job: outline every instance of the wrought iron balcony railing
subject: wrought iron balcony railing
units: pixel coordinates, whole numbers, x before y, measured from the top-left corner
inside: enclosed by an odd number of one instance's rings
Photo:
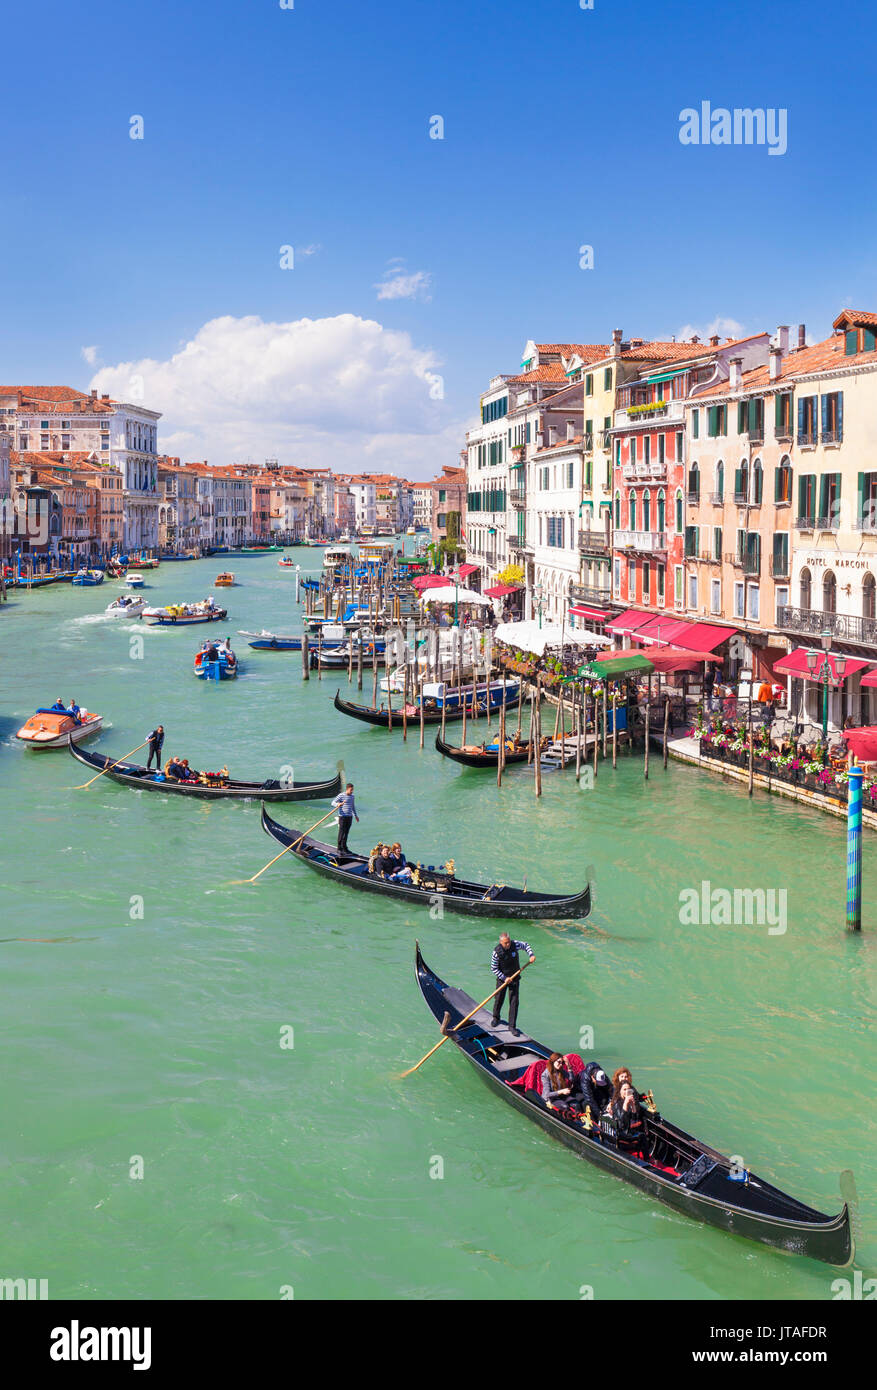
[[[831,613],[819,610],[786,606],[778,609],[777,622],[780,629],[802,635],[818,637],[827,627],[833,638],[861,645],[877,646],[877,618]]]

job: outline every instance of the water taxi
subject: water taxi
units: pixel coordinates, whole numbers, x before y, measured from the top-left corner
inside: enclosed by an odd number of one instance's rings
[[[227,587],[234,586],[236,582],[236,578],[234,572],[222,572],[215,578],[215,585],[219,587]]]
[[[125,583],[128,588],[142,588],[145,582],[142,574],[135,571],[129,571],[125,577]]]
[[[144,597],[130,594],[122,594],[107,606],[106,613],[112,616],[124,616],[128,618],[136,618],[142,615],[147,605]]]
[[[102,715],[76,708],[68,709],[57,706],[51,708],[41,708],[17,731],[16,737],[32,749],[38,750],[67,747],[70,742],[78,742],[99,731],[102,726]]]

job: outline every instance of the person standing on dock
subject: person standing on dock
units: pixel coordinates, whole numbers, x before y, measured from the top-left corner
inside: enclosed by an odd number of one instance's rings
[[[519,951],[526,951],[531,964],[536,958],[529,944],[522,940],[512,940],[507,932],[503,932],[493,952],[491,964],[491,968],[501,986],[493,1001],[492,1027],[498,1027],[502,1005],[508,991],[509,1003],[508,1025],[513,1034],[518,1032],[516,1025],[519,999],[520,969]],[[517,976],[512,981],[510,976]]]
[[[161,755],[164,739],[164,731],[163,727],[160,723],[147,737],[148,751],[149,749],[148,760],[146,766],[148,770],[151,766],[153,757],[155,757],[156,765],[156,770],[161,770]]]
[[[352,783],[348,783],[344,792],[339,794],[332,802],[332,806],[338,809],[338,827],[337,848],[339,852],[346,853],[348,848],[347,841],[353,818],[359,823],[359,818],[355,807],[354,794],[354,787]]]

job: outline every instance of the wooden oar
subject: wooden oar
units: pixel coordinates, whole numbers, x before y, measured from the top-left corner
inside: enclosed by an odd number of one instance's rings
[[[403,1079],[414,1072],[443,1045],[453,1031],[457,1031],[483,1007],[513,980],[519,977],[531,962],[528,960],[515,974],[509,977],[468,1014],[449,1032],[444,1034],[440,1040],[416,1065],[399,1075],[397,1079]]]
[[[94,777],[84,784],[80,784],[72,789],[85,789],[107,772],[124,762],[136,752],[146,746],[149,740],[146,740],[121,758],[106,767]]]
[[[272,865],[287,852],[298,848],[304,839],[322,824],[336,814],[336,808],[332,807],[329,812],[300,836],[294,843],[287,846],[261,869],[251,879],[231,881],[230,887],[253,883]]]

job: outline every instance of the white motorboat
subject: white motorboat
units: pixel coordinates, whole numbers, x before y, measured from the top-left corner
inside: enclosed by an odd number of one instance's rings
[[[122,594],[107,606],[106,613],[115,616],[123,616],[129,618],[139,618],[146,607],[146,601],[144,597],[131,594]]]
[[[142,574],[138,572],[133,572],[129,571],[125,577],[125,584],[130,588],[143,588],[145,580]]]

